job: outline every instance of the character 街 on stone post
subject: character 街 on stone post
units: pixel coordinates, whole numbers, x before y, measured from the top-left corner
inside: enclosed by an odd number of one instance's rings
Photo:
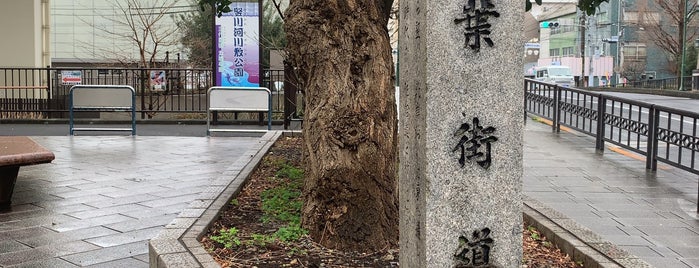
[[[479,0],[480,4],[480,9],[475,6],[476,0],[467,0],[467,4],[463,8],[463,13],[453,21],[457,24],[465,23],[465,46],[479,52],[481,47],[481,39],[483,39],[489,47],[493,47],[494,43],[490,37],[489,37],[491,25],[488,21],[489,16],[498,17],[501,15],[496,11],[494,9],[495,7],[491,0]]]
[[[458,143],[452,150],[453,153],[460,149],[460,158],[458,162],[462,168],[464,167],[466,160],[470,160],[475,159],[480,166],[485,169],[489,168],[491,164],[491,143],[497,141],[497,137],[491,135],[497,130],[491,126],[485,128],[481,126],[478,117],[473,117],[473,126],[467,123],[463,123],[455,132],[454,137],[461,136],[461,137]],[[485,152],[481,151],[485,148]]]

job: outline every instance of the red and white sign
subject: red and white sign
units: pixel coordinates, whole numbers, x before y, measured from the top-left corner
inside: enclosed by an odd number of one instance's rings
[[[82,82],[82,71],[61,71],[61,81],[62,85],[74,85],[81,84]]]

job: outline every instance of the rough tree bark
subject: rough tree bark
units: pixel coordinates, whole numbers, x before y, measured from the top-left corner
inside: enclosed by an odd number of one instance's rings
[[[298,71],[301,83],[305,90],[305,110],[303,127],[305,168],[304,203],[301,222],[314,240],[327,247],[346,250],[369,251],[396,246],[398,241],[397,159],[397,119],[394,92],[393,66],[387,24],[392,1],[360,0],[291,0],[285,15],[285,29],[288,41],[287,50],[289,58]]]

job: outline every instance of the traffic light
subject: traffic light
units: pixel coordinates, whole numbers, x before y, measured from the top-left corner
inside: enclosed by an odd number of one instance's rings
[[[540,28],[555,28],[559,26],[559,22],[557,21],[545,21],[540,23]]]

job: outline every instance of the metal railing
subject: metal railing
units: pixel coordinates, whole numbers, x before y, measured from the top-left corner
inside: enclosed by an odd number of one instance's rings
[[[674,108],[611,96],[596,92],[558,86],[525,79],[524,87],[525,93],[525,114],[530,113],[552,121],[552,130],[559,133],[562,125],[596,138],[596,150],[603,150],[607,142],[646,156],[646,168],[655,171],[658,161],[699,175],[699,159],[696,154],[699,150],[699,114]]]
[[[41,115],[31,119],[53,118],[64,119],[68,118],[70,88],[76,84],[89,85],[120,85],[133,87],[136,91],[137,112],[141,119],[186,119],[190,118],[204,120],[207,106],[206,92],[212,85],[213,72],[209,69],[183,68],[67,68],[16,68],[0,68],[0,119],[9,114],[36,113]],[[272,117],[278,121],[289,116],[285,114],[285,102],[301,103],[297,101],[296,97],[292,100],[285,100],[285,93],[283,89],[285,83],[284,70],[264,70],[261,79],[261,86],[269,88],[273,93]],[[261,121],[264,115],[257,113],[248,113],[247,120]],[[239,120],[238,113],[235,112],[233,120]],[[156,82],[156,77],[163,79]]]
[[[637,81],[632,81],[622,84],[617,85],[617,87],[647,88],[650,89],[673,90],[678,90],[679,86],[679,79],[675,77],[676,78],[657,79],[653,79]],[[683,79],[683,87],[687,90],[691,90],[693,81],[691,76],[684,76]]]
[[[611,96],[600,93],[572,88],[567,88],[525,79],[525,111],[553,121],[552,125],[553,131],[560,131],[560,127],[564,126],[595,137],[597,150],[604,150],[604,142],[608,142],[637,153],[645,155],[647,160],[646,168],[655,170],[659,161],[699,175],[699,158],[695,157],[699,149],[699,130],[696,125],[699,120],[699,114],[691,112],[658,105]]]

